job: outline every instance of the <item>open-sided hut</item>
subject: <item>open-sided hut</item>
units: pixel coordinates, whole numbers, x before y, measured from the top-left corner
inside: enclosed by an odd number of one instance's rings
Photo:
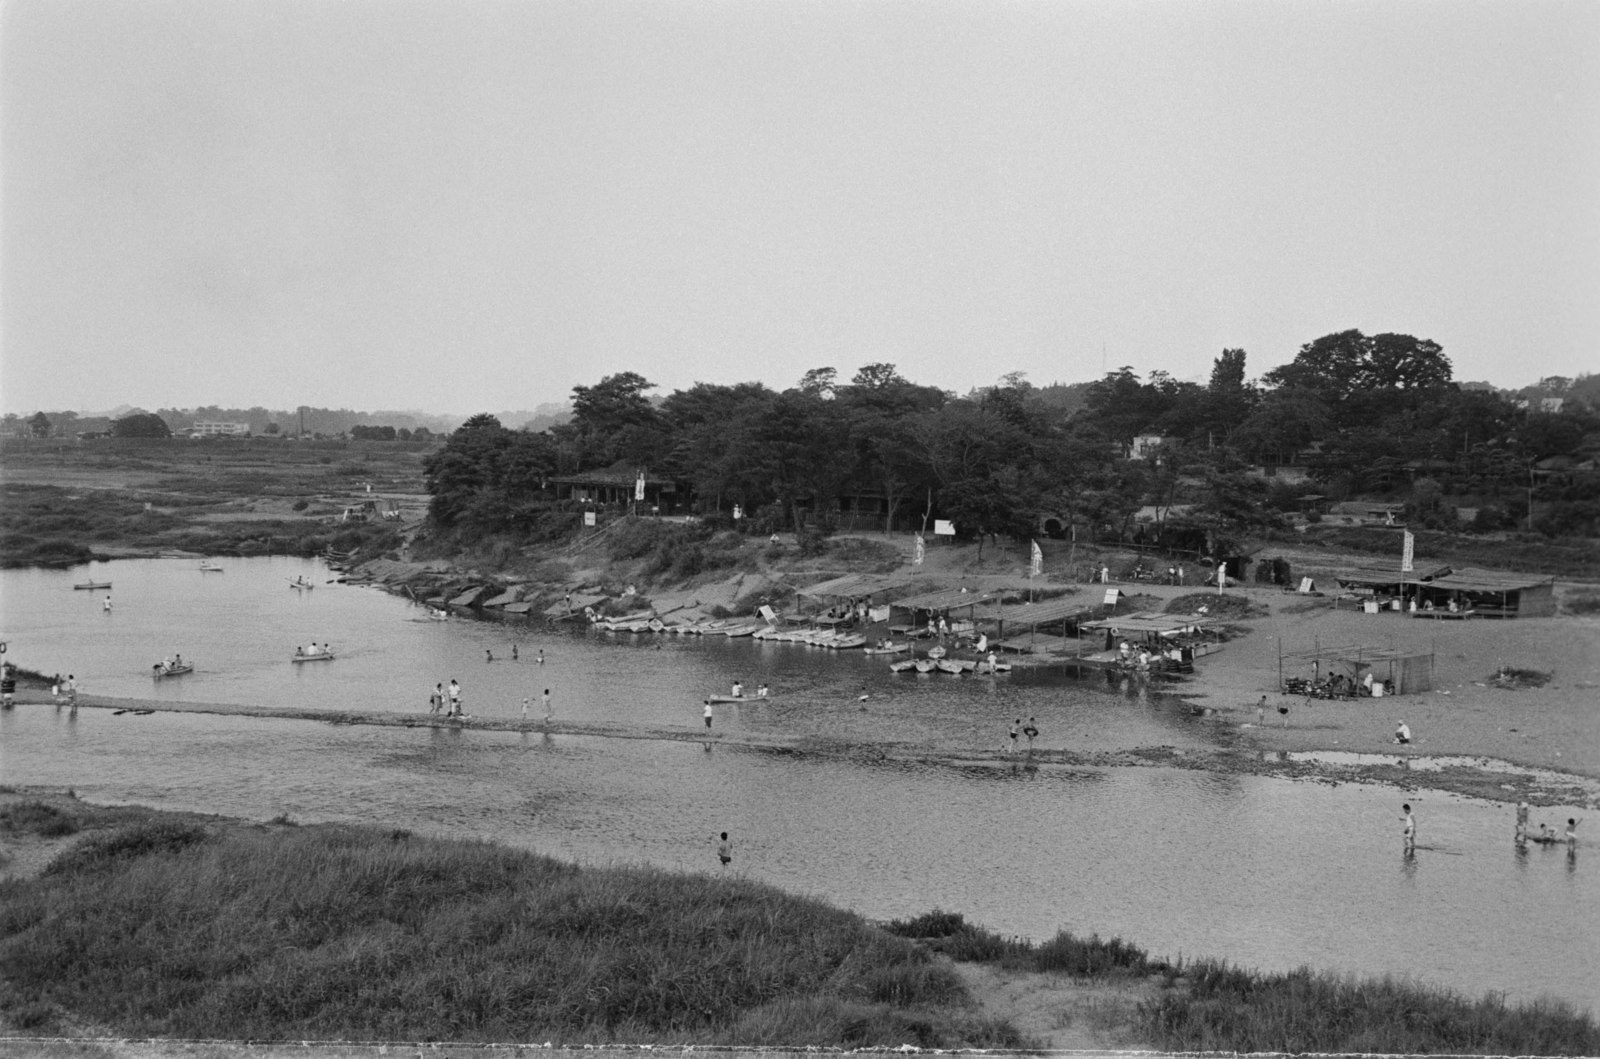
[[[1427,692],[1433,689],[1434,657],[1432,653],[1359,645],[1336,647],[1322,647],[1280,655],[1280,689],[1288,676],[1303,676],[1313,680],[1327,681],[1339,675],[1347,678],[1353,687],[1364,688],[1366,673],[1371,672],[1374,683],[1387,685],[1395,695]],[[1310,672],[1287,673],[1287,668]]]
[[[1505,618],[1551,616],[1557,613],[1553,579],[1541,580],[1524,575],[1504,574],[1468,568],[1452,571],[1418,586],[1421,600],[1432,603],[1435,610],[1448,610],[1453,602],[1457,613],[1465,612],[1474,617],[1500,617]]]

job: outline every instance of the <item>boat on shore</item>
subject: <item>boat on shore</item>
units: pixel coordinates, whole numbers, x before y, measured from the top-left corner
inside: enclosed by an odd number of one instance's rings
[[[917,658],[913,664],[917,673],[929,673],[934,671],[938,660],[929,658]]]
[[[72,585],[75,590],[97,590],[108,589],[112,587],[112,582],[108,581],[103,582],[90,581],[76,584]]]
[[[917,660],[913,659],[903,659],[898,661],[890,663],[889,667],[893,673],[900,673],[915,670],[917,667]]]

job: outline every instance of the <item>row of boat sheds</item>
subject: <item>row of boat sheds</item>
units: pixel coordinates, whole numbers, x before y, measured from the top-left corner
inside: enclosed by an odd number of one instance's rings
[[[1475,569],[1438,566],[1404,573],[1392,568],[1359,568],[1339,572],[1335,578],[1351,600],[1371,612],[1400,612],[1413,617],[1443,619],[1542,617],[1556,614],[1554,578],[1540,578]]]
[[[1118,590],[1033,601],[1034,586],[986,579],[918,592],[912,580],[886,575],[853,574],[799,589],[797,613],[782,615],[763,605],[753,617],[712,619],[642,611],[636,614],[602,615],[603,596],[572,595],[544,612],[553,621],[583,620],[610,632],[724,635],[915,657],[920,653],[943,662],[943,671],[956,672],[950,663],[960,661],[967,669],[1010,668],[998,656],[1027,656],[1095,668],[1191,672],[1194,659],[1221,646],[1211,629],[1213,619],[1204,614],[1174,615],[1136,610]]]

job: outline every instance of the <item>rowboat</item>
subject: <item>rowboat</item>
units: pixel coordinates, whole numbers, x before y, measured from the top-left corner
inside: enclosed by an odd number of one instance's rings
[[[941,658],[935,661],[935,665],[939,671],[953,675],[959,675],[963,672],[963,668],[959,663],[951,660]]]
[[[867,641],[865,637],[858,635],[849,635],[843,637],[839,637],[826,645],[832,649],[841,650],[864,647]]]
[[[928,657],[935,660],[941,659],[945,656],[946,652],[945,648],[941,646],[935,646],[926,653]]]
[[[906,643],[891,643],[886,646],[873,646],[865,648],[864,653],[869,655],[882,654],[894,654],[903,653],[910,650],[910,645]]]
[[[290,587],[298,589],[314,589],[315,584],[303,578],[297,578],[289,580]]]
[[[706,705],[719,704],[741,703],[754,700],[758,696],[711,695],[704,700]]]
[[[157,663],[152,666],[152,676],[157,679],[182,675],[193,672],[194,668],[193,664],[188,662],[172,663]]]
[[[304,652],[291,657],[290,661],[297,664],[299,663],[328,660],[332,660],[337,656],[330,650],[307,654]]]
[[[937,664],[937,660],[926,658],[919,658],[914,661],[915,670],[919,673],[929,673],[933,671]]]
[[[213,565],[206,561],[202,561],[198,568],[202,572],[224,572],[222,567]]]
[[[905,659],[888,664],[891,671],[897,673],[901,673],[915,669],[917,665],[917,660],[911,659]]]
[[[108,581],[104,582],[89,581],[82,583],[75,583],[72,587],[76,590],[97,590],[108,589],[112,587],[112,582]]]
[[[1010,663],[996,660],[995,662],[983,661],[976,664],[976,671],[980,673],[986,673],[1009,672],[1012,668]]]

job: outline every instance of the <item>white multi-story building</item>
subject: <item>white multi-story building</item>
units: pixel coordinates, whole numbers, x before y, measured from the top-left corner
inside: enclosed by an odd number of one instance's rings
[[[192,436],[198,437],[209,436],[248,436],[250,432],[249,425],[245,423],[227,422],[196,422],[192,429]]]

